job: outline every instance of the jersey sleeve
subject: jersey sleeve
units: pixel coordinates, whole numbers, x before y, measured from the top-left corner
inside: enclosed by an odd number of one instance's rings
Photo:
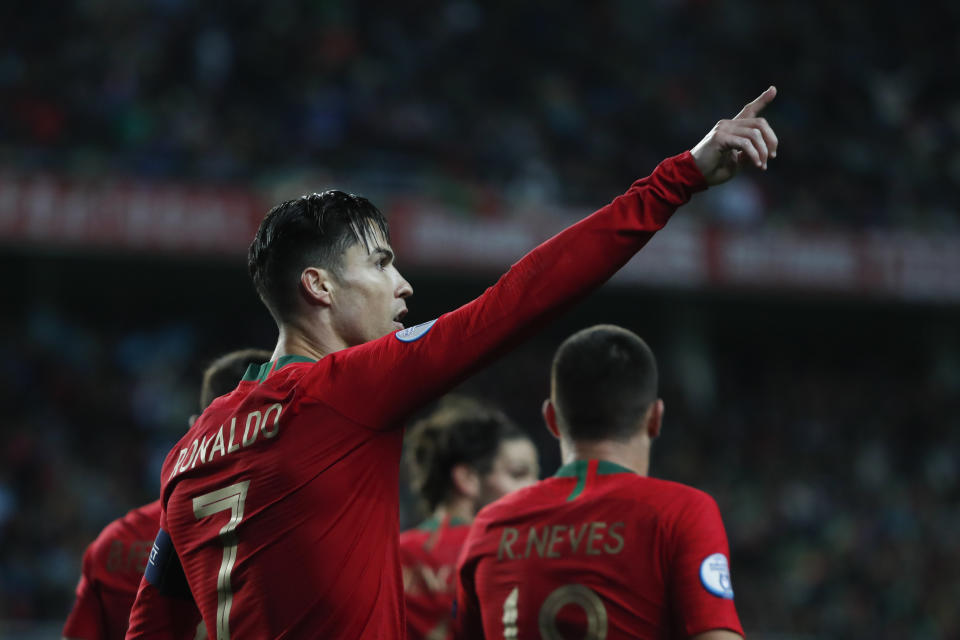
[[[743,630],[736,612],[729,565],[729,546],[719,510],[714,500],[706,494],[698,491],[676,521],[672,535],[670,571],[669,577],[670,599],[674,604],[675,626],[687,637],[715,629],[727,629],[743,635]]]
[[[707,187],[689,151],[663,161],[651,175],[634,183],[629,190],[606,206],[531,250],[479,298],[434,320],[331,355],[321,361],[324,374],[307,383],[306,393],[332,406],[353,421],[372,428],[396,427],[409,413],[450,388],[609,279],[666,224],[672,213],[696,192]],[[355,390],[344,395],[343,389]]]
[[[81,577],[76,589],[76,598],[72,609],[65,623],[63,630],[63,638],[71,640],[98,640],[105,636],[104,627],[104,614],[102,606],[93,576],[93,556],[95,542],[86,549],[83,556]]]
[[[180,640],[207,637],[205,630],[201,629],[202,619],[195,603],[191,600],[163,595],[160,590],[143,578],[130,616],[126,639],[148,640]]]
[[[128,630],[126,636],[127,640],[178,640],[186,638],[206,637],[205,631],[198,626],[202,623],[202,617],[190,592],[178,557],[170,539],[165,530],[166,525],[165,514],[161,512],[160,527],[149,558],[146,570],[130,613]]]
[[[457,563],[456,589],[453,614],[453,637],[459,640],[482,640],[484,636],[480,606],[475,584],[475,574],[477,559],[474,550],[476,546],[475,535],[480,529],[472,527],[464,545]]]

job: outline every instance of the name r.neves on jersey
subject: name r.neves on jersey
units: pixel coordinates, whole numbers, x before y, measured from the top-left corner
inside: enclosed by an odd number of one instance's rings
[[[190,446],[181,449],[176,463],[169,477],[171,479],[178,474],[194,468],[198,464],[202,464],[212,461],[218,450],[222,456],[253,445],[261,433],[267,439],[275,437],[279,430],[279,420],[284,405],[275,402],[263,411],[257,410],[249,412],[241,422],[244,426],[242,438],[239,443],[235,441],[237,421],[237,416],[233,416],[229,422],[229,438],[225,437],[224,430],[226,423],[222,424],[216,434],[206,434],[201,438],[194,439]]]
[[[521,532],[518,528],[505,527],[501,535],[497,553],[497,560],[530,558],[532,552],[541,558],[556,558],[581,552],[587,555],[618,554],[623,550],[624,542],[622,532],[625,527],[625,522],[615,522],[608,527],[607,522],[596,521],[577,525],[547,525],[540,528],[530,526],[525,533],[525,539],[515,547]]]

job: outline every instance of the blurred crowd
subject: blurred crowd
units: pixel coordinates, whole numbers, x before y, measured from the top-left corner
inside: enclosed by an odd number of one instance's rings
[[[56,3],[15,0],[0,7],[0,165],[94,175],[121,174],[259,185],[313,169],[369,191],[412,192],[475,215],[502,215],[536,205],[599,203],[618,193],[665,156],[693,146],[718,118],[729,117],[772,82],[781,90],[770,114],[780,136],[782,153],[763,180],[745,179],[717,193],[707,216],[719,224],[750,225],[763,221],[806,226],[887,227],[956,231],[960,225],[960,92],[950,69],[960,63],[960,4],[933,1],[922,12],[903,2],[652,0],[648,1],[420,0],[405,2],[347,0],[199,3],[176,0],[77,0]]]
[[[903,343],[878,346],[869,339],[841,348],[795,334],[792,343],[763,332],[749,340],[669,330],[651,343],[659,352],[668,420],[653,453],[652,474],[701,487],[717,498],[730,538],[737,603],[745,629],[754,637],[881,638],[952,638],[960,634],[957,531],[960,526],[960,362],[956,348],[941,359]],[[0,619],[63,620],[69,608],[83,549],[106,523],[156,495],[160,462],[196,410],[199,363],[194,362],[209,330],[176,323],[161,322],[149,330],[108,332],[49,309],[34,311],[0,333],[0,398],[5,409],[0,466]],[[545,476],[558,468],[558,450],[536,418],[546,391],[548,364],[557,340],[551,339],[534,341],[467,383],[465,391],[496,403],[521,422],[539,444]],[[402,520],[408,527],[419,520],[414,499],[403,493]]]

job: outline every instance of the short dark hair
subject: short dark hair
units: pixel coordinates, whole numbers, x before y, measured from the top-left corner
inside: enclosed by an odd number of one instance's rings
[[[226,394],[236,388],[250,364],[260,364],[270,361],[272,355],[269,351],[251,348],[231,352],[217,358],[207,366],[203,374],[200,398],[200,407],[201,411],[207,408],[216,398]]]
[[[430,512],[450,496],[452,487],[451,472],[457,464],[471,465],[481,476],[490,472],[502,441],[527,437],[505,414],[476,400],[460,396],[448,396],[442,400],[434,411],[414,424],[407,434],[407,461],[413,488],[420,495]]]
[[[278,324],[288,319],[296,308],[300,276],[305,268],[312,266],[328,269],[336,276],[342,264],[343,253],[355,243],[363,242],[369,247],[375,246],[377,233],[389,243],[389,228],[385,216],[366,198],[336,190],[330,190],[285,201],[269,211],[261,223],[248,251],[248,267],[256,290]]]
[[[560,427],[568,437],[575,441],[628,440],[642,427],[641,420],[657,397],[658,374],[654,354],[641,338],[629,330],[613,325],[598,325],[577,332],[563,342],[554,356],[551,373],[551,388]]]

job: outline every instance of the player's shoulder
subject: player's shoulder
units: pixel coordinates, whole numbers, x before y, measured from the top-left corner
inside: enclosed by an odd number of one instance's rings
[[[356,371],[358,366],[362,370],[369,366],[377,365],[393,360],[406,357],[412,352],[432,349],[434,344],[442,349],[442,340],[440,344],[432,340],[439,333],[431,330],[437,325],[443,324],[444,314],[432,320],[383,335],[376,339],[339,350],[325,356],[308,372],[312,380],[319,376],[329,377],[331,381],[336,381],[337,377],[348,371]],[[321,393],[330,392],[331,384],[314,391]],[[351,381],[356,382],[351,375]]]
[[[549,477],[527,487],[514,491],[483,507],[477,514],[474,520],[473,529],[479,532],[509,522],[526,520],[532,513],[541,511],[561,499],[570,491],[564,485],[563,479],[555,477]]]
[[[335,397],[343,391],[334,388],[337,377],[350,360],[349,354],[358,347],[350,347],[324,356],[318,360],[304,356],[296,355],[283,356],[259,366],[250,366],[240,385],[247,384],[245,402],[255,404],[261,397],[276,397],[281,395],[286,398],[295,397],[294,402],[301,402],[309,398],[316,399]]]
[[[693,501],[712,500],[709,494],[695,487],[677,481],[634,474],[630,479],[633,485],[632,489],[655,496],[666,502],[672,502],[677,500],[686,501]]]
[[[630,503],[642,503],[666,515],[679,515],[691,509],[716,508],[715,500],[705,491],[680,482],[635,474],[622,473],[617,475],[606,493],[609,499],[621,500]]]
[[[161,511],[161,501],[158,499],[152,502],[133,509],[126,514],[122,519],[129,528],[129,531],[138,539],[146,537],[155,538],[159,526]]]
[[[117,543],[127,543],[155,538],[159,526],[160,514],[160,500],[155,501],[132,509],[122,516],[112,521],[104,527],[87,549],[86,555],[95,560],[104,557],[110,553],[113,545]]]
[[[228,393],[215,399],[204,412],[214,414],[231,414],[249,404],[256,404],[265,396],[274,396],[278,390],[284,390],[299,383],[306,374],[315,369],[328,365],[330,355],[319,360],[299,355],[286,355],[261,364],[251,364],[234,389]]]
[[[158,526],[160,517],[160,501],[156,500],[150,503],[131,509],[127,513],[108,524],[102,531],[99,537],[121,537],[153,527],[154,529]]]

